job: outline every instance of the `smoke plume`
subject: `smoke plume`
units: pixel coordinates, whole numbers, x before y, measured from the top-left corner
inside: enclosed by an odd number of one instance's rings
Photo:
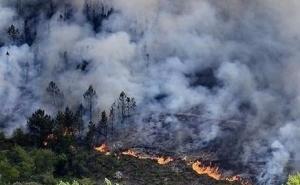
[[[214,0],[129,0],[44,0],[1,0],[0,6],[0,97],[2,108],[0,115],[0,127],[9,134],[14,128],[24,126],[29,115],[37,108],[43,108],[52,113],[56,111],[49,104],[45,90],[50,81],[56,82],[65,95],[64,105],[75,107],[82,102],[82,93],[92,84],[97,92],[97,109],[106,111],[123,90],[137,99],[139,112],[135,123],[139,132],[132,135],[132,140],[147,145],[164,147],[179,153],[187,153],[205,151],[213,151],[218,159],[238,161],[250,169],[254,166],[256,178],[260,184],[279,184],[288,172],[300,170],[298,163],[300,150],[299,141],[300,85],[299,40],[300,36],[299,17],[300,2],[296,0],[267,0],[263,1],[229,0],[222,1]],[[10,25],[14,25],[14,30],[8,34]]]

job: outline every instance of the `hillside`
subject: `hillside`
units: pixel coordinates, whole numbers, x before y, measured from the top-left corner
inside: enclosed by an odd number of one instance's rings
[[[57,185],[57,181],[70,182],[75,179],[84,184],[103,183],[104,177],[128,185],[159,184],[203,184],[228,183],[214,180],[246,180],[255,185],[282,185],[287,181],[289,174],[293,175],[300,171],[300,83],[300,52],[300,1],[266,0],[88,0],[0,0],[0,133],[2,134],[0,164],[1,185],[30,181],[48,185]],[[104,156],[94,150],[104,144],[110,147],[111,156]],[[123,151],[135,150],[125,158]],[[143,154],[135,154],[137,148]],[[205,173],[214,179],[205,178]],[[115,178],[116,173],[123,178]]]
[[[205,175],[199,175],[194,172],[191,167],[181,161],[177,161],[164,165],[160,165],[154,161],[149,159],[138,159],[130,156],[118,155],[108,155],[102,154],[82,148],[71,148],[66,153],[60,154],[55,153],[50,150],[43,149],[23,148],[19,146],[14,146],[11,141],[5,140],[5,142],[2,137],[0,144],[0,171],[2,176],[0,179],[0,184],[9,185],[15,182],[35,182],[44,185],[55,185],[59,180],[70,181],[77,179],[83,183],[89,185],[101,185],[106,177],[123,185],[182,185],[187,184],[200,185],[236,185],[240,184],[236,182],[218,181]]]

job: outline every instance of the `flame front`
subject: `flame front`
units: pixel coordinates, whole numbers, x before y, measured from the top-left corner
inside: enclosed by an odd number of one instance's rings
[[[170,157],[161,157],[157,158],[157,160],[158,164],[164,165],[169,163],[173,161],[174,161],[174,159]]]
[[[94,147],[94,149],[98,152],[102,153],[103,154],[109,154],[110,152],[109,148],[107,144],[102,144],[102,145],[98,147]]]
[[[191,165],[193,170],[198,174],[201,175],[207,175],[212,178],[216,180],[236,181],[240,182],[244,185],[251,185],[251,183],[246,181],[245,182],[238,176],[224,177],[218,167],[209,166],[203,165],[203,163],[199,161],[191,162],[192,163],[188,162],[185,158],[183,161],[186,161],[188,165]],[[161,157],[150,155],[143,153],[141,153],[132,149],[130,149],[125,151],[121,152],[121,155],[130,156],[136,158],[145,160],[146,159],[152,160],[157,162],[160,165],[166,165],[174,161],[174,159],[170,157]],[[104,144],[100,145],[102,146],[96,147],[94,148],[97,152],[108,155],[110,154],[110,151],[108,145]]]
[[[218,167],[205,166],[199,161],[197,161],[192,164],[192,169],[196,172],[201,175],[205,175],[204,174],[209,176],[217,180],[221,180],[222,176],[220,172]]]
[[[123,152],[122,151],[122,155],[132,156],[133,157],[141,159],[147,159],[145,158],[141,158],[143,157],[139,155],[136,151],[132,150],[128,150]]]
[[[122,155],[125,155],[134,157],[140,159],[148,159],[152,160],[157,161],[157,163],[161,165],[165,165],[173,161],[174,161],[174,159],[170,157],[163,157],[149,156],[140,154],[137,152],[133,150],[128,150],[123,152],[122,151]]]

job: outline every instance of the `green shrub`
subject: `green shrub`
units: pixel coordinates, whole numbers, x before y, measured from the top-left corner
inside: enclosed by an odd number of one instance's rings
[[[17,182],[12,185],[42,185],[40,184],[35,182],[31,182],[23,183]]]
[[[79,184],[82,185],[95,185],[95,182],[92,180],[88,178],[84,178],[84,179],[79,180]]]
[[[35,176],[31,177],[32,180],[36,182],[38,182],[42,184],[49,185],[54,185],[58,182],[57,181],[53,176],[51,173],[44,173],[46,174],[33,175]]]
[[[33,150],[32,155],[34,160],[35,168],[35,173],[39,174],[46,173],[50,173],[52,174],[54,170],[54,166],[56,162],[55,154],[50,150],[39,149],[34,151]]]
[[[28,179],[33,173],[34,166],[34,162],[31,155],[21,147],[20,146],[16,146],[10,151],[9,151],[7,155],[6,155],[8,159],[10,164],[14,166],[20,172],[20,178],[23,179]]]
[[[73,181],[73,183],[71,184],[68,182],[66,182],[60,181],[57,185],[80,185],[77,181]]]
[[[23,185],[23,184],[19,182],[16,182],[11,185]]]
[[[105,181],[106,185],[115,185],[110,181],[109,179],[105,178]],[[116,185],[120,185],[118,184],[114,184]]]
[[[34,182],[29,182],[27,183],[23,184],[25,185],[42,185],[40,183]]]
[[[300,185],[300,173],[298,173],[294,175],[290,175],[288,179],[287,185]]]
[[[0,183],[3,182],[1,183],[8,182],[15,182],[20,176],[20,172],[13,166],[12,166],[8,160],[4,158],[0,160]]]

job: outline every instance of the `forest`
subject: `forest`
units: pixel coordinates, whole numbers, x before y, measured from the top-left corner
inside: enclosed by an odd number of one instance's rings
[[[300,39],[299,18],[300,0],[253,0],[249,1],[241,0],[38,0],[0,0],[0,185],[97,185],[108,184],[131,185],[177,185],[190,184],[213,185],[217,184],[268,185],[299,185],[300,135],[300,92],[299,57]]]
[[[119,134],[118,132],[123,131],[118,128],[125,124],[130,124],[135,113],[136,105],[134,98],[128,97],[123,91],[111,107],[108,114],[104,110],[96,117],[97,122],[93,123],[93,104],[94,98],[97,94],[91,85],[83,95],[85,107],[82,103],[75,111],[67,107],[62,111],[58,111],[55,117],[49,115],[42,109],[36,110],[27,120],[26,128],[17,128],[10,137],[6,137],[3,131],[0,135],[0,144],[1,148],[0,153],[0,184],[7,185],[65,185],[69,184],[76,185],[100,185],[104,184],[109,185],[113,183],[110,179],[121,184],[161,184],[161,183],[173,185],[194,182],[194,183],[223,185],[230,184],[238,184],[237,182],[219,181],[205,175],[198,176],[192,170],[185,167],[181,167],[183,171],[179,173],[166,166],[160,165],[150,160],[141,160],[130,157],[122,156],[116,150],[111,154],[103,153],[99,153],[94,149],[101,144],[107,143]],[[52,99],[54,105],[59,106],[64,95],[54,82],[50,82],[46,90],[49,95]],[[87,115],[88,125],[84,120],[83,115]]]
[[[82,184],[95,184],[92,180],[83,177],[88,177],[95,170],[99,170],[97,164],[89,164],[89,158],[93,158],[91,152],[98,143],[105,143],[108,137],[113,137],[114,133],[114,128],[121,124],[126,124],[128,119],[133,116],[136,106],[134,98],[128,97],[123,91],[120,95],[117,100],[111,107],[108,115],[105,110],[100,114],[97,122],[93,124],[93,103],[96,93],[91,85],[83,95],[85,101],[87,106],[85,108],[82,104],[74,111],[67,107],[62,111],[57,112],[56,116],[52,117],[43,110],[37,110],[29,117],[25,128],[17,128],[13,133],[11,137],[7,138],[2,131],[0,142],[1,149],[0,154],[0,171],[1,173],[0,184],[11,184],[15,182],[35,182],[45,184],[55,184],[59,182],[53,177],[60,177],[63,179],[82,178]],[[64,95],[59,89],[54,82],[50,82],[46,90],[52,100],[53,105],[59,106]],[[88,124],[84,124],[83,117],[86,113],[88,116]],[[88,125],[87,129],[84,125]]]

